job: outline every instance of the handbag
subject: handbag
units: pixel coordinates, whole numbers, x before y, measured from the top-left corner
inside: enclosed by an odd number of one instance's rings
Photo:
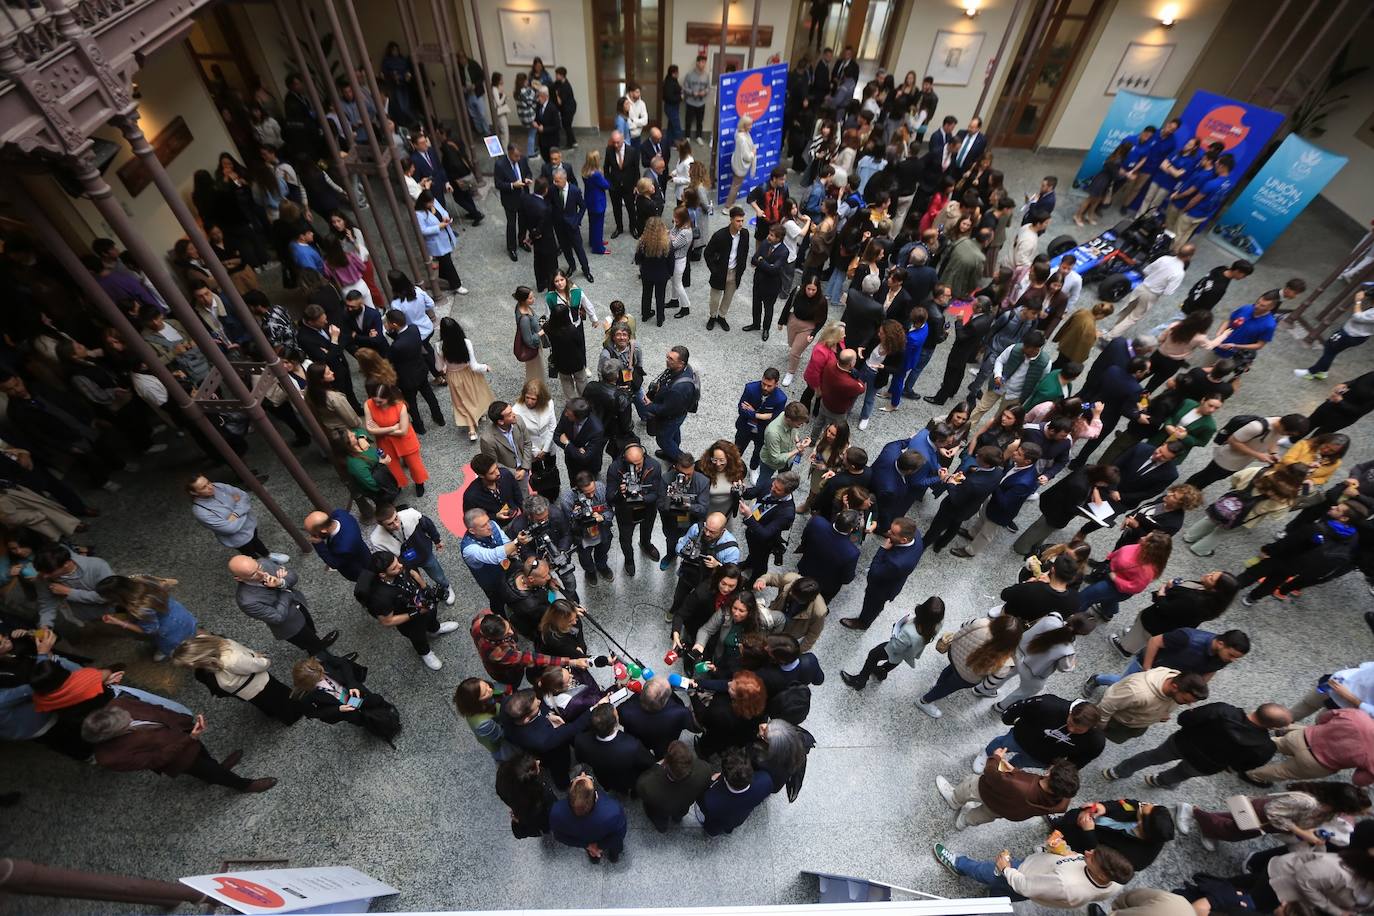
[[[950,648],[955,637],[955,633],[945,633],[939,637],[935,645],[936,651],[941,654],[948,654]]]
[[[513,346],[513,354],[516,360],[522,363],[528,362],[536,358],[539,354],[539,349],[524,342],[523,337],[517,324]]]

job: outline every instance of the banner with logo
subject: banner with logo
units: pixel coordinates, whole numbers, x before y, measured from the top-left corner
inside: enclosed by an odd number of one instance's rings
[[[717,185],[718,203],[725,203],[733,179],[732,162],[735,145],[735,136],[740,116],[748,116],[753,122],[749,133],[756,147],[756,158],[753,173],[743,178],[736,197],[741,200],[756,185],[766,181],[771,170],[780,163],[785,125],[784,111],[789,64],[783,63],[722,75],[719,82],[717,128]]]
[[[1261,256],[1304,208],[1347,163],[1349,158],[1328,152],[1291,133],[1228,208],[1219,216],[1213,229],[1213,240],[1243,257],[1253,260]]]
[[[1238,182],[1265,149],[1269,140],[1285,119],[1282,114],[1205,91],[1197,91],[1181,115],[1182,126],[1178,133],[1180,147],[1190,137],[1196,136],[1204,149],[1213,142],[1221,142],[1226,150],[1236,161],[1231,173]]]
[[[259,914],[310,912],[367,912],[374,898],[400,892],[354,868],[345,866],[318,867],[250,870],[182,877],[181,882],[248,916]]]
[[[1119,90],[1074,180],[1074,188],[1086,187],[1100,170],[1107,159],[1123,140],[1147,126],[1161,127],[1178,99],[1142,95],[1125,90]]]

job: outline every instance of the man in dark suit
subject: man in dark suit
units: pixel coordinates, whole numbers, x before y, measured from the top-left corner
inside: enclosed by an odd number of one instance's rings
[[[953,171],[956,176],[962,175],[966,170],[975,166],[983,155],[987,147],[987,137],[981,130],[981,118],[975,117],[970,119],[967,129],[958,132],[952,166]]]
[[[560,789],[567,789],[570,783],[569,771],[571,763],[570,746],[579,734],[590,725],[590,715],[581,716],[569,722],[554,724],[549,718],[556,713],[541,703],[533,690],[515,691],[502,705],[499,720],[506,740],[516,747],[537,757],[550,774],[555,786]]]
[[[462,509],[464,514],[476,508],[485,511],[507,534],[514,535],[525,527],[524,501],[528,486],[509,469],[499,464],[496,458],[489,454],[480,453],[472,458],[470,464],[475,476],[463,492]]]
[[[1108,498],[1114,509],[1119,513],[1131,511],[1145,501],[1161,494],[1179,478],[1178,457],[1185,450],[1181,441],[1171,440],[1155,447],[1148,442],[1138,443],[1118,457],[1114,464],[1120,472],[1120,479]]]
[[[906,279],[906,270],[899,267],[889,271],[887,278],[887,286],[883,300],[885,320],[896,320],[906,328],[910,329],[910,313],[914,304],[905,287]]]
[[[552,100],[550,91],[547,86],[536,85],[535,119],[534,126],[537,133],[537,145],[542,159],[547,162],[552,148],[557,144],[562,128],[562,119],[556,104]]]
[[[567,145],[574,150],[578,147],[573,127],[573,121],[577,108],[577,104],[573,88],[567,77],[566,67],[560,66],[555,69],[555,78],[553,90],[558,109],[560,121],[565,135]]]
[[[990,445],[979,448],[975,454],[975,463],[965,471],[951,476],[944,498],[925,534],[926,543],[932,551],[938,553],[953,539],[962,524],[976,515],[1002,479],[1002,453],[999,447]]]
[[[640,165],[642,169],[650,169],[655,158],[662,159],[665,164],[662,172],[666,172],[666,164],[670,156],[670,151],[664,143],[661,130],[657,127],[651,127],[642,139],[639,147]]]
[[[575,257],[584,277],[589,282],[594,282],[590,269],[582,237],[581,226],[586,209],[583,196],[579,188],[570,182],[566,170],[554,171],[554,178],[550,199],[553,211],[553,220],[557,241],[563,256],[568,261],[567,272],[571,277]]]
[[[441,207],[447,209],[448,205],[445,196],[448,186],[449,178],[446,172],[440,155],[432,149],[430,137],[422,133],[414,137],[414,149],[410,157],[415,166],[414,178],[418,182],[427,177],[431,182],[429,190]]]
[[[927,488],[918,472],[927,462],[918,450],[908,447],[908,439],[899,439],[889,443],[884,447],[873,464],[871,482],[875,503],[876,519],[879,530],[884,530],[896,518],[907,515],[918,495],[923,494]]]
[[[729,224],[717,230],[708,242],[703,255],[703,259],[709,272],[710,302],[707,330],[711,330],[718,324],[726,331],[731,330],[725,318],[737,288],[742,281],[744,271],[748,263],[749,235],[743,231],[745,215],[742,206],[733,206],[729,212]]]
[[[547,178],[552,186],[555,172],[561,169],[566,173],[569,185],[577,187],[578,181],[571,163],[565,161],[559,148],[555,147],[550,149],[549,159],[541,166],[540,177]]]
[[[740,502],[740,513],[745,525],[745,539],[749,553],[743,565],[749,570],[749,581],[757,580],[767,574],[770,558],[777,556],[780,564],[785,544],[784,539],[794,523],[796,516],[794,493],[800,482],[797,474],[790,470],[774,475],[766,488],[753,488],[742,494],[745,500],[757,499],[752,506],[749,502]],[[761,495],[757,495],[760,489],[766,490]]]
[[[952,161],[952,149],[942,145],[939,149],[932,148],[922,156],[917,188],[913,202],[906,218],[909,223],[915,217],[919,223],[919,218],[926,210],[947,177]]]
[[[768,800],[774,788],[769,770],[756,771],[749,758],[748,752],[742,748],[728,748],[722,756],[721,777],[708,788],[698,803],[699,819],[707,837],[730,833],[745,822],[754,809]]]
[[[1040,446],[1033,442],[1022,441],[1013,453],[1010,467],[1000,479],[979,512],[977,522],[966,529],[961,527],[958,533],[972,542],[966,547],[956,547],[949,553],[962,558],[972,558],[991,541],[1000,527],[1016,531],[1015,517],[1028,499],[1041,485],[1037,463],[1041,456]]]
[[[604,455],[605,435],[601,422],[593,413],[590,405],[583,397],[570,399],[554,432],[554,444],[564,452],[565,461],[570,479],[581,471],[586,471],[594,477],[599,476]]]
[[[633,206],[634,189],[641,172],[640,161],[634,150],[627,147],[624,136],[616,130],[611,136],[603,157],[603,173],[609,184],[609,191],[616,227],[610,238],[615,239],[624,232],[623,209]]]
[[[1088,459],[1104,441],[1108,440],[1123,416],[1133,420],[1141,414],[1139,402],[1144,391],[1143,381],[1150,371],[1147,358],[1138,356],[1133,358],[1124,366],[1111,366],[1105,371],[1097,388],[1096,399],[1102,406],[1100,421],[1102,425],[1100,435],[1087,442],[1070,464],[1075,469],[1086,465]]]
[[[528,162],[523,159],[523,151],[520,144],[512,143],[508,146],[507,156],[497,160],[493,167],[493,181],[499,193],[506,220],[506,238],[509,257],[513,261],[518,260],[516,243],[523,243],[527,230],[519,225],[520,204],[534,181]]]
[[[810,85],[813,107],[818,109],[831,90],[831,74],[833,62],[833,49],[825,48],[812,70]]]
[[[862,347],[868,348],[884,318],[884,305],[876,298],[881,282],[876,274],[868,274],[861,282],[860,290],[849,288],[845,308],[841,320],[845,327],[846,345],[856,348]],[[870,351],[866,348],[865,355]]]
[[[1133,338],[1119,336],[1111,339],[1098,357],[1093,361],[1077,395],[1087,402],[1099,400],[1099,388],[1106,371],[1113,366],[1125,367],[1134,358],[1149,358],[1156,348],[1157,339],[1149,335],[1140,335]]]
[[[430,362],[425,353],[424,344],[416,327],[409,325],[405,313],[393,308],[385,315],[385,331],[392,340],[389,358],[396,370],[398,386],[408,404],[410,419],[416,432],[421,434],[425,433],[425,426],[419,412],[417,396],[422,396],[429,407],[434,424],[441,427],[445,425],[444,417],[432,387],[428,382]]]
[[[604,793],[598,792],[591,774],[579,767],[579,771],[569,787],[568,797],[557,801],[550,810],[549,819],[550,829],[555,839],[566,845],[585,850],[592,861],[599,864],[604,856],[613,863],[619,861],[622,854],[627,825],[624,809],[620,802]]]
[[[765,430],[787,404],[787,393],[779,384],[779,374],[777,368],[765,369],[761,380],[746,383],[737,408],[734,443],[739,450],[742,460],[752,444],[754,450],[749,462],[752,469],[758,469]]]
[[[346,350],[343,344],[343,329],[331,324],[323,308],[318,305],[310,305],[305,308],[298,332],[297,339],[301,349],[312,362],[325,364],[334,375],[330,386],[344,395],[354,410],[361,416],[363,409],[355,394]]]
[[[858,511],[845,510],[838,513],[833,523],[822,516],[814,516],[804,529],[797,551],[802,555],[797,565],[797,572],[816,580],[827,603],[831,602],[843,586],[854,580],[860,549],[850,537],[863,525],[863,516]]]
[[[691,711],[674,692],[665,676],[659,675],[646,682],[640,693],[632,697],[618,708],[619,719],[625,731],[639,739],[657,759],[666,753],[668,745],[679,737],[684,730],[699,731]]]
[[[898,596],[910,575],[916,568],[924,552],[923,540],[914,520],[908,517],[901,517],[893,520],[883,533],[884,540],[870,562],[861,612],[857,617],[841,618],[841,625],[852,630],[866,630],[884,609],[887,603]]]
[[[344,294],[345,317],[340,340],[347,351],[356,355],[357,348],[362,347],[370,348],[385,357],[389,351],[389,344],[386,338],[382,315],[378,309],[367,304],[361,291],[354,289]]]
[[[588,714],[591,726],[574,740],[574,750],[579,761],[590,767],[599,782],[608,790],[624,794],[630,793],[640,774],[655,763],[656,759],[639,739],[622,728],[614,705],[607,703],[594,706]]]
[[[522,229],[527,233],[533,249],[536,286],[539,292],[544,292],[552,288],[552,282],[559,266],[559,249],[552,208],[549,201],[550,189],[546,179],[540,178],[535,180],[532,193],[524,195],[520,202],[519,216]]]
[[[941,127],[931,137],[929,144],[929,151],[939,154],[948,146],[950,155],[949,164],[952,164],[953,153],[957,146],[957,134],[955,129],[958,122],[955,116],[947,116],[942,120]]]

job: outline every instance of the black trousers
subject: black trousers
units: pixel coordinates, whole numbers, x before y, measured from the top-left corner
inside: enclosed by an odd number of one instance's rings
[[[505,214],[506,224],[506,238],[507,248],[510,253],[515,253],[519,242],[524,238],[525,233],[521,231],[518,209],[518,197],[510,203],[503,199],[502,206]]]
[[[317,633],[313,619],[305,607],[301,605],[300,609],[305,619],[305,624],[297,633],[290,637],[286,641],[305,651],[308,655],[315,655],[327,650],[327,646],[323,642]]]
[[[504,583],[497,583],[490,587],[484,585],[478,580],[479,587],[487,597],[490,610],[501,617],[506,617],[506,601]]]
[[[463,188],[455,186],[452,189],[454,202],[468,214],[472,219],[480,218],[482,214],[470,192]]]
[[[864,594],[860,613],[858,617],[860,625],[866,628],[871,625],[884,610],[888,601],[886,594],[873,588],[866,588]],[[827,604],[831,601],[834,596],[827,596]]]
[[[429,408],[434,424],[441,424],[445,423],[443,414],[432,386],[426,384],[417,388],[403,387],[402,392],[409,409],[411,421],[417,433],[423,433],[426,429],[419,410],[418,399],[422,397]]]
[[[1191,476],[1184,482],[1201,490],[1220,480],[1230,477],[1234,472],[1223,468],[1213,461]]]
[[[569,273],[573,272],[571,266],[574,262],[574,257],[584,273],[589,273],[589,264],[580,228],[565,224],[556,231],[559,247],[563,256],[569,264]]]
[[[751,444],[755,448],[749,460],[749,468],[758,469],[760,462],[760,455],[763,443],[764,430],[760,429],[758,432],[736,431],[734,439],[734,443],[739,450],[743,459]]]
[[[614,213],[615,227],[617,233],[624,231],[623,210],[633,207],[632,193],[628,195],[624,188],[612,184],[609,191],[610,198]]]
[[[951,348],[948,354],[940,387],[933,396],[938,404],[942,404],[956,393],[964,376],[967,366],[968,353],[957,348]]]
[[[885,641],[875,646],[869,653],[865,660],[863,668],[855,676],[861,681],[861,686],[867,683],[869,678],[876,675],[880,680],[884,679],[890,671],[899,666],[888,661],[887,650],[887,642]]]
[[[236,774],[211,756],[206,748],[201,744],[198,755],[184,773],[209,784],[223,786],[243,792],[252,781]]]
[[[571,148],[576,147],[576,138],[574,133],[573,122],[575,115],[575,108],[567,113],[560,111],[560,117],[564,134],[566,138],[566,147]]]
[[[261,539],[256,530],[255,530],[250,540],[236,549],[238,553],[255,559],[260,559],[268,556],[271,551]]]
[[[645,508],[637,518],[634,510],[622,502],[616,508],[616,525],[622,552],[626,559],[633,562],[633,535],[636,527],[639,527],[639,543],[641,547],[650,547],[657,513],[651,508]]]
[[[439,621],[436,612],[428,612],[414,617],[396,627],[397,632],[409,639],[417,654],[421,656],[429,654],[431,650],[428,635],[437,631],[439,627]]]
[[[647,321],[651,318],[656,318],[660,320],[664,318],[666,290],[668,282],[666,279],[659,281],[652,281],[644,278],[642,282],[641,305],[641,320]],[[655,310],[651,313],[651,307]]]
[[[749,574],[749,584],[767,574],[772,558],[781,548],[781,537],[776,537],[766,541],[759,539],[751,538],[746,533],[746,544],[750,553],[742,564]]]
[[[541,241],[535,244],[534,255],[534,268],[537,290],[543,292],[552,289],[554,277],[558,271],[559,261],[559,252],[556,240]]]
[[[946,502],[942,502],[923,538],[927,549],[940,550],[950,543],[958,532],[959,527],[972,516],[967,515],[960,517],[959,511],[950,509]]]
[[[576,551],[580,565],[589,577],[594,576],[597,570],[608,568],[608,558],[612,544],[612,540],[608,538],[593,546],[576,546]]]
[[[433,262],[437,265],[440,278],[454,291],[463,285],[452,259],[452,252],[432,258]]]
[[[703,132],[703,123],[704,119],[705,105],[698,106],[684,105],[685,111],[685,135],[701,136]]]
[[[679,513],[667,511],[660,512],[661,521],[666,541],[666,547],[665,556],[674,558],[677,554],[677,542],[685,533],[689,527],[697,521],[689,515],[686,521],[681,524],[677,521]]]
[[[756,274],[753,286],[752,301],[752,323],[766,329],[771,327],[776,300],[780,289],[778,283],[760,282],[760,277]]]

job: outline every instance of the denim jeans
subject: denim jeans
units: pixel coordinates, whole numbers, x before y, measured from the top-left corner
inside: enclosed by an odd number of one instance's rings
[[[872,416],[877,393],[876,378],[878,372],[868,366],[866,362],[859,362],[859,376],[866,386],[860,414],[860,420],[866,420]]]
[[[658,431],[655,435],[655,440],[661,450],[664,451],[670,461],[676,460],[677,456],[681,453],[681,428],[686,416],[668,420],[658,419]]]
[[[994,862],[974,859],[966,856],[956,856],[955,869],[962,875],[973,879],[986,886],[997,895],[1009,897],[1013,901],[1020,901],[1028,899],[1013,892],[1005,878],[996,874]],[[1022,859],[1013,859],[1010,866],[1018,867]]]
[[[1099,612],[1105,619],[1110,619],[1118,613],[1121,600],[1129,596],[1122,595],[1116,588],[1109,578],[1105,578],[1080,590],[1080,612],[1085,611],[1093,605],[1098,604]]]
[[[451,587],[448,579],[439,560],[437,553],[431,553],[429,560],[419,567],[431,580],[434,584],[446,590]]]
[[[985,747],[985,752],[990,758],[998,748],[1005,748],[1008,752],[1008,761],[1019,768],[1042,768],[1045,764],[1026,754],[1014,737],[1012,732],[1008,732],[991,740]]]
[[[1309,373],[1327,372],[1338,354],[1344,350],[1358,346],[1366,342],[1370,338],[1345,334],[1342,330],[1337,330],[1324,342],[1322,354],[1318,360],[1309,369]]]
[[[682,134],[680,116],[680,103],[678,104],[665,104],[664,108],[669,127],[665,141],[669,145],[675,142]]]
[[[1109,686],[1118,682],[1131,674],[1137,673],[1143,670],[1139,660],[1133,658],[1122,673],[1118,675],[1106,674],[1099,674],[1095,676],[1095,682],[1100,686]]]
[[[137,688],[119,684],[112,688],[116,695],[128,695],[153,705],[160,706],[181,714],[194,717],[194,713],[187,707],[171,699]]]
[[[947,664],[940,674],[935,684],[919,700],[924,703],[932,703],[956,692],[974,687],[977,682],[967,682],[957,672],[952,664]]]
[[[847,279],[845,270],[838,266],[833,269],[825,284],[825,292],[827,300],[832,306],[838,304],[840,295],[843,293]]]

